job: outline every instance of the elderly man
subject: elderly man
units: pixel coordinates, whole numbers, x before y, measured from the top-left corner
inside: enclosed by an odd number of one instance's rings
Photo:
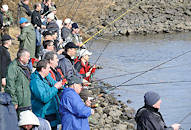
[[[81,81],[78,77],[74,76],[69,79],[68,78],[68,82],[69,88],[65,88],[63,91],[59,108],[61,114],[62,124],[62,130],[89,130],[90,128],[89,129],[88,117],[92,114],[94,114],[94,110],[89,107],[91,104],[91,103],[88,99],[86,102],[86,106],[84,103],[81,99],[79,95],[82,89]]]
[[[29,50],[31,58],[35,58],[35,54],[36,42],[36,36],[34,28],[32,25],[33,24],[28,23],[28,20],[25,18],[23,17],[21,18],[19,23],[20,23],[21,30],[21,34],[18,37],[19,42],[20,40],[20,44],[19,48],[21,49],[24,48]]]
[[[138,110],[136,115],[135,119],[137,123],[137,130],[178,130],[180,126],[180,124],[174,124],[170,126],[172,127],[167,127],[160,112],[157,111],[161,108],[160,107],[161,101],[160,96],[156,93],[152,91],[148,91],[150,92],[145,93],[144,98],[145,106],[144,106]]]
[[[3,84],[0,84],[0,92],[1,90],[1,85],[4,86],[6,86],[6,73],[8,66],[11,62],[10,52],[9,54],[8,49],[11,45],[12,44],[12,40],[11,42],[12,38],[8,35],[6,34],[2,36],[2,46],[0,46],[0,55],[1,53],[0,58],[0,68],[1,66],[0,71],[1,78],[0,80],[2,81],[1,83]]]
[[[7,75],[6,74],[7,83],[4,91],[10,94],[12,99],[12,102],[15,106],[16,111],[17,109],[18,115],[21,111],[30,110],[31,110],[31,94],[29,85],[31,72],[30,73],[30,69],[28,67],[28,63],[30,58],[30,54],[28,50],[24,49],[20,49],[17,54],[17,58],[9,65]]]
[[[49,120],[47,121],[49,121],[52,128],[52,130],[57,130],[57,126],[59,123],[59,118],[58,111],[57,102],[59,99],[57,95],[58,91],[58,90],[63,88],[62,83],[63,82],[57,82],[53,79],[51,77],[49,73],[50,69],[50,66],[49,61],[42,59],[44,60],[41,60],[37,63],[36,70],[31,76],[31,80],[30,84],[31,92],[32,110],[38,118],[39,117]]]

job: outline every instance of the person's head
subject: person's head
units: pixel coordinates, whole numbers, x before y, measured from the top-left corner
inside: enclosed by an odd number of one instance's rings
[[[54,51],[55,47],[54,48],[54,44],[52,40],[45,40],[47,41],[43,41],[43,47],[46,49],[50,51]]]
[[[89,60],[90,55],[91,55],[93,54],[86,49],[81,49],[80,52],[80,56],[84,61],[88,62]]]
[[[65,52],[71,57],[76,56],[77,47],[78,48],[80,47],[76,46],[73,42],[68,42],[65,46]]]
[[[17,58],[22,65],[24,65],[28,64],[28,63],[30,59],[30,52],[26,49],[20,49],[17,53]]]
[[[23,0],[23,3],[27,5],[29,5],[29,0]]]
[[[28,20],[26,18],[22,17],[21,17],[19,22],[20,26],[20,27],[24,27],[28,22]]]
[[[47,22],[52,22],[50,21],[54,20],[55,17],[54,13],[49,13],[47,16]]]
[[[52,12],[55,16],[57,12],[57,10],[55,6],[51,6],[49,10],[51,11],[49,12]]]
[[[50,65],[48,60],[44,59],[43,59],[39,61],[36,66],[36,71],[38,71],[40,75],[44,78],[45,77],[49,74],[50,69]]]
[[[11,46],[12,42],[13,39],[12,39],[10,35],[5,34],[2,36],[2,40],[0,41],[2,41],[2,45],[8,48]]]
[[[52,33],[52,31],[47,31],[49,30],[45,31],[41,34],[44,36],[44,40],[53,40]]]
[[[78,24],[76,23],[72,23],[72,33],[74,34],[78,34],[80,30]]]
[[[51,4],[51,0],[45,0],[45,3],[50,4]]]
[[[53,41],[54,40],[56,40],[58,36],[57,31],[53,31],[52,34]]]
[[[161,102],[162,102],[158,93],[151,91],[149,91],[145,93],[144,98],[145,105],[148,105],[155,108],[159,109],[160,107]]]
[[[66,18],[64,21],[64,26],[69,29],[73,28],[72,27],[72,23],[73,23],[71,19],[70,18]]]
[[[33,112],[29,110],[25,110],[27,111],[22,111],[19,116],[20,121],[19,119],[18,125],[19,127],[23,127],[24,129],[31,130],[29,129],[33,128],[33,126],[39,126],[40,124],[39,120]]]
[[[8,5],[4,4],[3,6],[2,4],[1,11],[3,12],[7,12],[9,8],[8,9]]]
[[[58,66],[58,60],[59,62],[58,58],[57,53],[52,51],[48,52],[47,52],[44,57],[44,59],[49,61],[51,67],[54,69]]]
[[[34,9],[37,11],[41,11],[41,3],[37,3],[34,5]]]
[[[68,85],[69,87],[74,89],[76,92],[77,93],[79,94],[81,92],[82,88],[82,82],[80,78],[74,75],[75,76],[70,77],[68,80]]]

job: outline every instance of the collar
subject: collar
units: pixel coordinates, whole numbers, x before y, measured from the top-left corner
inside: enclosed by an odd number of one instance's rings
[[[74,61],[67,53],[64,53],[65,58],[69,59],[72,64]]]
[[[145,104],[144,108],[146,108],[153,112],[158,112],[160,110],[158,109]]]

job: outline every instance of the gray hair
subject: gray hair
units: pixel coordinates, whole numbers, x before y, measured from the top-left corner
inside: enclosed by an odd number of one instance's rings
[[[17,59],[19,59],[27,53],[31,54],[30,53],[27,49],[22,48],[24,49],[19,49],[19,51],[17,53]]]
[[[54,55],[58,56],[57,55],[57,53],[53,51],[50,51],[46,53],[44,57],[44,59],[49,61],[49,63],[51,59],[52,61],[54,59]]]

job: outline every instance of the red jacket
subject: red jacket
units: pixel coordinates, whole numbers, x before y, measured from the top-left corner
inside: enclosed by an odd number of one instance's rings
[[[76,58],[75,61],[74,66],[75,68],[83,77],[85,79],[88,81],[90,81],[91,76],[94,72],[95,73],[96,68],[92,68],[91,72],[90,72],[90,76],[88,77],[86,77],[86,73],[89,72],[91,68],[88,62],[87,61],[85,65],[80,59]]]
[[[60,75],[62,79],[62,85],[64,85],[68,82],[67,81],[62,73],[61,69],[57,68],[56,70]],[[52,69],[51,68],[49,72],[51,73],[51,77],[56,81],[56,76]]]

